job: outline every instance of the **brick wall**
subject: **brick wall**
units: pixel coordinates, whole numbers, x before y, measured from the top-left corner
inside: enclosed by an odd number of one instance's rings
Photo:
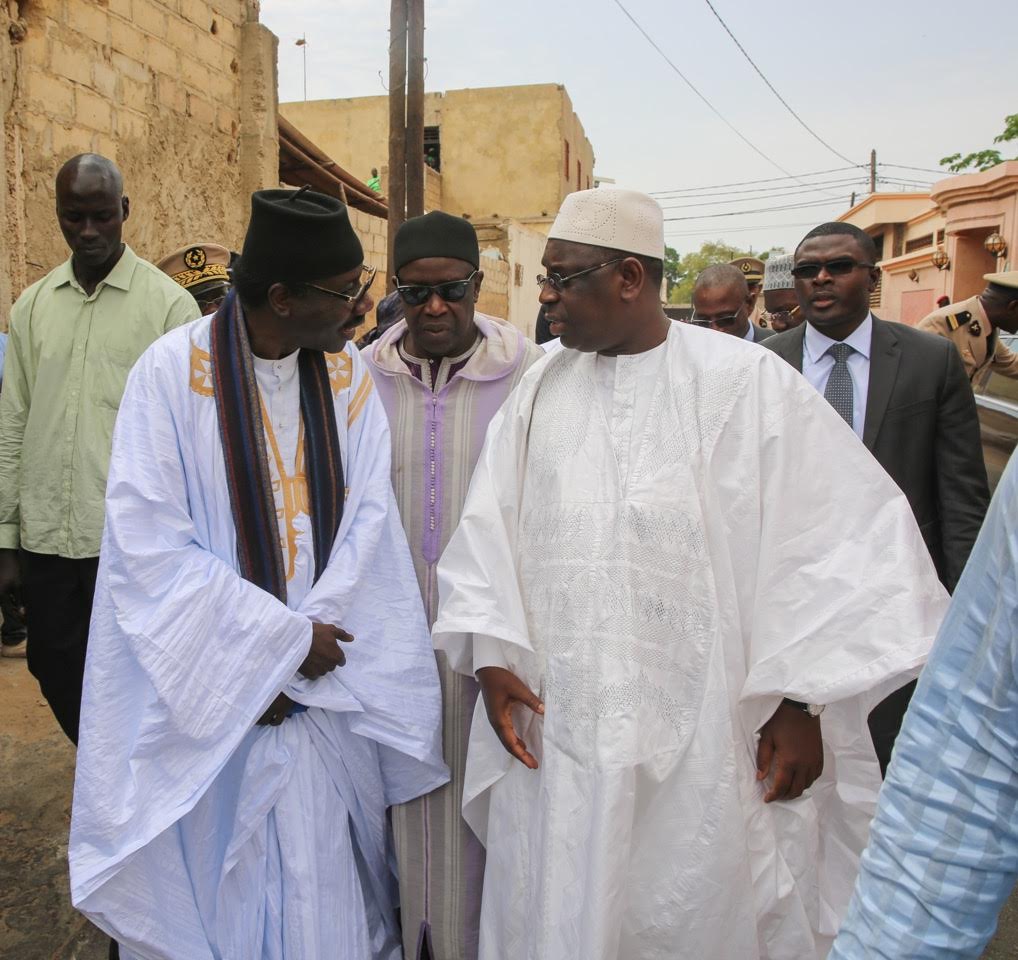
[[[480,295],[476,307],[480,312],[503,319],[508,318],[509,308],[510,266],[505,260],[498,260],[488,257],[481,257],[481,268],[485,274]]]
[[[351,223],[360,238],[364,251],[365,265],[377,267],[377,272],[371,292],[372,298],[376,301],[384,297],[387,291],[386,265],[387,247],[387,221],[351,207],[349,211]],[[357,335],[361,336],[375,326],[376,322],[375,310],[373,308],[367,316],[364,326],[357,331]]]
[[[254,21],[258,4],[241,0],[28,0],[18,4],[24,31],[16,50],[16,97],[4,116],[6,141],[21,158],[17,169],[7,171],[8,192],[25,229],[20,240],[9,222],[5,230],[15,294],[66,257],[67,251],[54,219],[54,175],[63,161],[78,153],[92,151],[115,159],[123,172],[132,207],[124,238],[141,256],[154,260],[190,241],[215,240],[237,250],[246,223],[251,187],[276,185],[264,180],[272,165],[263,155],[253,183],[241,147],[252,131],[239,129],[245,110],[242,76],[254,62],[263,75],[255,117],[263,121],[256,135],[275,137],[274,37]],[[24,274],[15,278],[19,260]]]

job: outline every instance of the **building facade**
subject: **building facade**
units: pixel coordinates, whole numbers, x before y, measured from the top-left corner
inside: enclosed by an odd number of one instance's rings
[[[873,310],[884,318],[914,324],[934,310],[938,299],[944,295],[952,302],[964,301],[985,288],[984,274],[1011,269],[1018,243],[1018,160],[1011,160],[980,173],[953,176],[935,183],[929,193],[879,193],[870,195],[837,219],[862,228],[875,239],[880,257],[881,279],[872,299]],[[999,238],[1000,251],[995,253],[986,248],[989,237]]]

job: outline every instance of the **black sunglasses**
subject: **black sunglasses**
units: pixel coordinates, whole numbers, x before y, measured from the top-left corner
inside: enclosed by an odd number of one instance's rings
[[[693,314],[691,321],[694,325],[724,329],[734,326],[740,322],[740,318],[739,314],[718,317],[713,319],[704,318],[697,314]]]
[[[795,265],[791,270],[791,274],[795,279],[804,280],[816,279],[824,269],[832,277],[847,275],[857,268],[872,269],[875,265],[871,263],[861,263],[847,257],[820,262],[805,262]]]
[[[418,306],[427,302],[433,294],[437,294],[442,300],[452,303],[462,301],[468,292],[470,285],[478,270],[474,270],[471,274],[462,280],[450,281],[433,285],[424,285],[418,284],[400,285],[397,278],[396,289],[404,303],[409,306]]]

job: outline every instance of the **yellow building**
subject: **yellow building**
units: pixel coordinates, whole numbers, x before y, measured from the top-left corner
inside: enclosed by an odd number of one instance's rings
[[[885,319],[915,324],[935,309],[938,298],[945,296],[954,304],[981,292],[985,285],[983,274],[1011,269],[1013,251],[1018,249],[1018,160],[1010,160],[985,171],[948,177],[933,184],[929,193],[876,193],[867,197],[838,218],[864,229],[877,243],[882,278],[871,300],[874,311]]]
[[[429,165],[438,174],[440,185],[429,184],[431,199],[440,196],[441,210],[476,220],[516,219],[545,232],[567,193],[593,186],[594,152],[564,87],[553,84],[467,89],[425,94],[425,151]],[[374,97],[280,103],[280,112],[345,169],[365,180],[373,167],[383,172],[388,160],[388,97]]]

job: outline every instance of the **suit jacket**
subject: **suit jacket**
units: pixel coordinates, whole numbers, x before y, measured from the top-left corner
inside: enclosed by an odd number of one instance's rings
[[[775,331],[769,328],[761,327],[753,323],[754,331],[754,342],[758,343],[775,335]]]
[[[982,524],[989,498],[976,404],[960,355],[949,340],[874,317],[863,442],[907,497],[943,584],[953,591]],[[763,346],[777,353],[801,372],[806,323],[767,339]],[[851,509],[851,491],[842,491],[840,502]],[[832,507],[839,502],[838,494],[832,494]]]

